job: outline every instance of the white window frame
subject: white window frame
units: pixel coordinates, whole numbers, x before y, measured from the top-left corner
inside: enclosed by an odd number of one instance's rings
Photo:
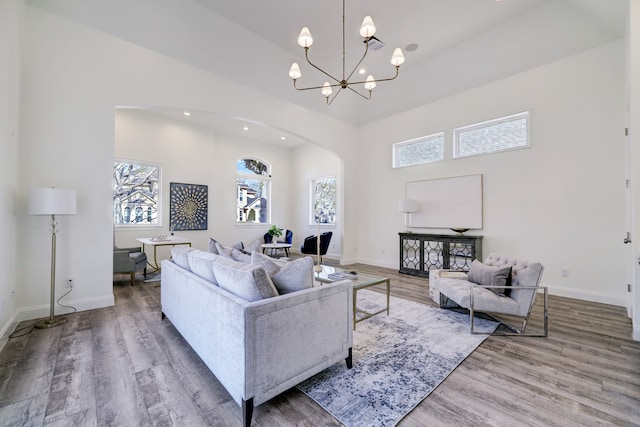
[[[507,151],[529,148],[531,143],[530,138],[530,111],[526,111],[502,117],[457,128],[453,132],[453,159],[472,157]],[[489,128],[506,123],[523,120],[521,119],[525,118],[526,132],[526,144],[515,146],[509,146],[501,148],[489,148],[483,151],[469,154],[461,155],[460,142],[461,135],[466,132]]]
[[[444,132],[435,133],[405,141],[394,143],[392,147],[392,169],[400,168],[443,161],[444,159],[444,145],[445,143]],[[441,143],[441,157],[437,159],[427,159],[409,164],[399,164],[400,160],[400,156],[399,151],[404,147],[411,145],[416,145],[425,142],[429,142],[440,139]]]
[[[162,214],[163,210],[162,197],[162,165],[160,164],[142,161],[118,158],[114,158],[114,174],[112,178],[112,191],[113,197],[112,212],[114,227],[119,228],[125,228],[129,229],[134,228],[142,228],[163,227],[163,218]],[[115,211],[116,196],[115,169],[116,163],[134,165],[148,167],[157,168],[157,185],[155,201],[156,205],[156,222],[152,223],[140,222],[142,223],[122,223],[116,221],[116,209]],[[145,183],[140,185],[141,186],[149,185]]]
[[[236,173],[236,225],[244,227],[257,226],[263,226],[271,223],[271,211],[272,195],[271,188],[272,166],[271,164],[257,157],[243,157],[235,161]],[[248,222],[247,219],[249,215],[248,214],[244,217],[239,212],[240,207],[239,204],[241,198],[238,184],[238,180],[262,181],[265,182],[265,187],[267,203],[267,209],[265,222]],[[254,173],[241,173],[238,169],[238,162],[243,160],[254,160],[262,163],[267,169],[267,174],[262,175]],[[247,196],[247,200],[243,200],[244,203],[249,199]]]
[[[335,227],[337,219],[337,181],[335,175],[331,175],[322,177],[314,178],[309,181],[309,225],[315,226],[319,225],[325,227]],[[316,183],[319,181],[323,181],[331,179],[335,182],[334,183],[335,191],[333,201],[333,207],[334,211],[330,222],[322,222],[318,224],[316,217],[315,200],[316,202]]]

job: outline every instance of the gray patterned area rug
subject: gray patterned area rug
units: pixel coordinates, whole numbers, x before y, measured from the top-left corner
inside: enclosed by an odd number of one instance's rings
[[[338,363],[298,385],[299,389],[314,400],[347,427],[381,427],[394,426],[409,412],[426,397],[469,355],[486,339],[487,335],[471,335],[469,331],[469,316],[465,314],[433,307],[398,298],[391,297],[390,315],[380,314],[358,323],[353,340],[353,368],[349,370],[344,363]],[[375,292],[363,290],[358,292],[358,308],[370,311],[376,311],[385,305],[385,296]],[[494,331],[499,323],[478,318],[474,323],[480,330]]]

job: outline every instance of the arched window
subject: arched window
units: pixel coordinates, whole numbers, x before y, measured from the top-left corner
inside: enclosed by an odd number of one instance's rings
[[[256,159],[246,158],[237,161],[236,169],[237,177],[236,181],[237,189],[237,223],[258,223],[262,224],[270,222],[270,197],[271,175],[271,167],[260,160]]]

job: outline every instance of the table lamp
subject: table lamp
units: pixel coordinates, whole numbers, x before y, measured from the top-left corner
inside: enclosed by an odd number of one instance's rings
[[[42,329],[59,326],[67,322],[66,317],[54,317],[55,290],[56,239],[57,227],[56,215],[71,215],[76,214],[76,191],[68,189],[48,188],[39,188],[37,189],[32,189],[30,193],[28,211],[29,215],[51,215],[51,261],[50,306],[50,314],[49,318],[37,322],[34,327]]]
[[[405,213],[405,228],[407,233],[410,232],[408,228],[408,221],[410,213],[414,213],[418,211],[418,202],[417,200],[405,198],[399,201],[399,206],[398,211]]]

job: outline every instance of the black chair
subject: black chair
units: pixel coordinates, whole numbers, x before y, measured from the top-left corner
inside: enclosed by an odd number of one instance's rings
[[[285,232],[285,236],[284,241],[280,242],[283,243],[292,244],[293,234],[292,230],[286,229]],[[264,243],[272,243],[272,237],[269,233],[265,233],[263,237],[264,239]]]
[[[312,235],[305,238],[304,242],[301,248],[301,253],[305,254],[316,255],[318,254],[317,241],[317,235]],[[332,232],[328,231],[330,232],[325,232],[320,235],[320,262],[322,262],[322,256],[326,255],[330,242],[332,236]]]

